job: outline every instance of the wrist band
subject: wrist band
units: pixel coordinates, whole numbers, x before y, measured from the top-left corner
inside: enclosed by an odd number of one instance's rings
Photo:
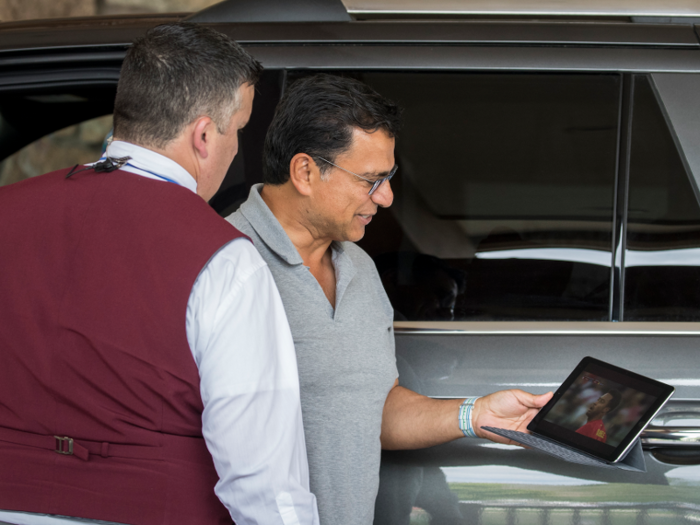
[[[459,426],[465,437],[470,437],[474,438],[477,437],[472,424],[472,412],[475,401],[480,397],[467,397],[460,407],[459,416]]]

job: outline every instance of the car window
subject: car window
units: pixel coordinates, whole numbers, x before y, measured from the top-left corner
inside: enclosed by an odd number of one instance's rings
[[[79,123],[49,134],[29,144],[0,163],[0,186],[8,185],[32,177],[78,164],[82,164],[96,161],[102,153],[106,138],[112,127],[112,115],[107,115]]]
[[[375,260],[398,320],[609,320],[613,211],[620,90],[620,75],[535,74],[365,73],[360,78],[405,108],[403,127],[395,148],[399,172],[391,183],[396,198],[390,209],[380,210],[361,244]]]
[[[691,173],[680,153],[680,143],[667,125],[669,115],[663,115],[663,102],[658,98],[653,85],[647,77],[637,76],[634,83],[627,234],[625,257],[625,295],[624,320],[629,321],[700,321],[700,295],[697,290],[700,279],[700,208]]]
[[[81,83],[77,85],[42,86],[18,90],[14,88],[0,90],[0,176],[0,185],[5,185],[52,170],[74,165],[79,162],[88,162],[95,159],[94,155],[101,152],[102,142],[111,127],[111,121],[116,85],[109,83],[91,85]]]
[[[104,140],[112,127],[112,112],[117,85],[110,84],[46,87],[20,91],[0,91],[0,186],[5,185],[57,169],[96,160],[102,152]],[[219,191],[210,202],[211,206],[224,217],[230,214],[245,200],[251,185],[262,181],[262,148],[266,131],[282,91],[285,79],[285,71],[269,69],[264,71],[257,85],[252,117],[240,136],[240,148]]]

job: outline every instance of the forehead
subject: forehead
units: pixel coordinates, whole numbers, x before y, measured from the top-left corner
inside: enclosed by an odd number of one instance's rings
[[[353,128],[352,133],[352,140],[350,148],[342,154],[338,156],[338,159],[344,159],[358,161],[363,159],[374,163],[381,162],[390,166],[375,166],[367,171],[387,170],[393,167],[394,159],[394,155],[395,139],[388,134],[385,130],[379,129],[372,132],[368,132],[359,128]]]

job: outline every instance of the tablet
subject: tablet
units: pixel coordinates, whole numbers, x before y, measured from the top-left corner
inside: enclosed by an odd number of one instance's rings
[[[585,357],[562,384],[548,404],[544,406],[527,427],[530,432],[565,446],[585,453],[606,462],[615,463],[621,460],[635,443],[640,434],[651,421],[674,392],[674,387],[590,357]]]

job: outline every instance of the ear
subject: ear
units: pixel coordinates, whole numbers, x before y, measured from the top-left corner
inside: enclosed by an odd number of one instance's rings
[[[320,172],[314,161],[308,154],[302,153],[298,153],[291,159],[289,168],[290,176],[290,181],[301,195],[308,196],[311,194],[311,185],[314,178],[320,178]]]
[[[193,148],[201,158],[205,159],[209,156],[209,152],[212,142],[212,135],[216,129],[215,125],[211,118],[207,116],[202,116],[194,121],[192,129],[192,140]]]

